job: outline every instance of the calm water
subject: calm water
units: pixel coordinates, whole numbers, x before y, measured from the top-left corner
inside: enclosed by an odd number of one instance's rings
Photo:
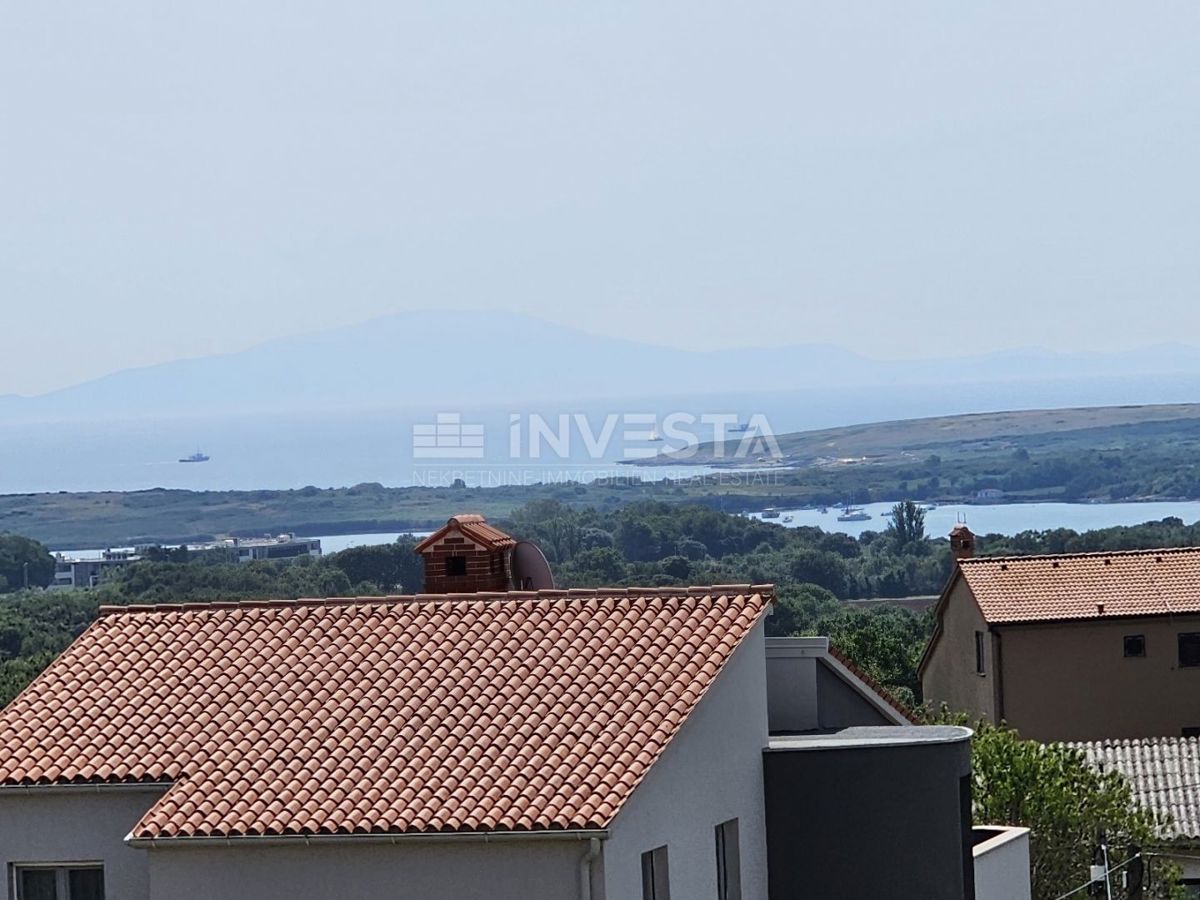
[[[395,542],[403,533],[373,533],[369,534],[320,536],[323,553],[335,553],[352,547],[363,546],[370,546]],[[419,531],[413,533],[415,537],[425,537],[432,532]]]
[[[1014,534],[1027,530],[1044,530],[1062,527],[1074,529],[1079,532],[1120,525],[1135,525],[1174,516],[1189,524],[1200,521],[1200,501],[1078,504],[1042,503],[991,505],[945,505],[926,513],[926,532],[932,536],[947,535],[956,522],[965,519],[976,533]],[[856,536],[867,530],[880,531],[885,530],[892,503],[875,503],[863,507],[873,518],[862,522],[837,522],[838,509],[830,507],[828,513],[805,509],[783,510],[782,515],[792,515],[792,521],[770,520],[785,527],[816,526],[828,531],[846,533]],[[402,533],[390,532],[344,535],[321,535],[322,551],[327,554],[356,546],[368,546],[394,542]],[[100,547],[60,551],[67,555],[85,558],[101,556]],[[429,532],[415,532],[418,537],[426,536]]]
[[[1011,535],[1027,530],[1046,530],[1060,527],[1083,531],[1122,525],[1135,525],[1175,516],[1190,524],[1200,520],[1200,501],[1072,504],[1066,503],[1041,503],[986,505],[945,505],[926,512],[925,521],[927,535],[938,536],[947,534],[956,522],[965,520],[974,532],[981,534],[993,533]],[[788,527],[812,526],[856,536],[868,530],[881,531],[886,528],[888,515],[894,503],[871,503],[862,508],[873,518],[859,522],[838,522],[839,510],[831,507],[825,515],[816,510],[782,510],[782,516],[792,515],[792,521],[770,520]]]
[[[416,458],[413,446],[413,427],[434,422],[437,412],[408,410],[322,414],[314,417],[276,416],[172,419],[0,426],[0,494],[70,491],[133,491],[157,488],[197,490],[283,490],[308,486],[339,487],[374,481],[388,486],[448,486],[459,476],[470,486],[488,487],[590,481],[599,478],[639,478],[650,481],[710,472],[706,467],[635,467],[618,464],[627,447],[657,449],[659,442],[621,440],[619,427],[594,458],[585,440],[573,429],[561,454],[544,439],[533,454],[528,436],[523,434],[520,456],[511,454],[509,411],[492,409],[461,412],[463,424],[484,425],[486,441],[481,458],[454,460]],[[593,410],[580,413],[598,433],[607,412]],[[200,450],[209,456],[208,462],[185,464],[177,460]],[[559,410],[544,413],[556,423]]]
[[[564,455],[548,452],[531,460],[527,441],[516,458],[511,451],[511,409],[461,409],[462,422],[485,426],[484,458],[459,462],[426,461],[414,457],[413,427],[434,421],[439,410],[427,407],[295,415],[72,422],[34,425],[0,424],[0,493],[75,491],[131,491],[158,487],[197,490],[244,490],[347,486],[366,481],[388,485],[447,484],[460,473],[470,485],[527,484],[608,477],[681,478],[710,471],[702,467],[633,467],[616,465],[628,443],[618,434],[595,458],[577,432]],[[776,433],[865,421],[1046,405],[1046,386],[1040,383],[1006,385],[1002,393],[994,386],[965,384],[955,393],[886,388],[638,400],[634,405],[590,402],[577,409],[534,409],[550,422],[563,413],[588,417],[594,436],[607,415],[650,411],[660,417],[675,411],[734,414],[741,419],[764,412]],[[1200,502],[1039,504],[946,506],[926,514],[927,532],[944,535],[961,515],[975,531],[1011,534],[1028,529],[1071,528],[1079,531],[1177,516],[1189,523],[1200,520]],[[1073,393],[1068,383],[1056,386],[1055,405],[1181,401],[1169,384],[1127,388],[1089,383]],[[790,510],[792,526],[811,525],[852,534],[883,529],[890,503],[868,505],[870,521],[839,523],[834,511]],[[396,534],[320,536],[327,553],[357,544],[391,542]],[[183,465],[176,460],[198,450],[210,454],[210,462]],[[642,444],[660,450],[663,444]]]
[[[632,401],[586,401],[574,407],[486,407],[457,409],[463,423],[485,426],[484,458],[453,466],[429,466],[413,454],[413,426],[432,423],[443,409],[416,400],[421,393],[415,382],[397,382],[397,408],[391,410],[314,412],[307,414],[189,417],[111,421],[98,409],[91,420],[29,424],[0,421],[0,493],[75,491],[131,491],[157,487],[199,490],[243,490],[346,486],[368,481],[394,486],[428,483],[427,474],[452,476],[457,467],[484,484],[591,479],[611,473],[627,446],[622,425],[596,456],[576,430],[563,457],[549,451],[531,460],[527,441],[517,459],[510,453],[510,416],[538,414],[553,422],[562,414],[586,416],[593,435],[601,433],[606,416],[651,413],[659,420],[671,413],[734,415],[741,420],[763,413],[776,433],[892,419],[1009,409],[1194,400],[1196,389],[1178,378],[1124,379],[956,385],[955,391],[886,386],[692,397],[648,396]],[[635,473],[648,480],[696,473],[676,468],[638,468]],[[212,458],[203,464],[179,464],[177,460],[200,449]],[[713,436],[698,427],[695,436],[706,440]],[[620,466],[621,476],[635,474]]]

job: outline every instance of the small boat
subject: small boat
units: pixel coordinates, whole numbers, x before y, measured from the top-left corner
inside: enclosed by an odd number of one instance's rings
[[[828,514],[829,509],[825,506],[821,506],[818,510],[820,514]]]
[[[762,511],[761,516],[762,519],[776,519],[780,518],[781,514],[779,510],[775,508],[767,508]]]
[[[209,461],[210,457],[202,452],[198,451],[190,455],[179,459],[178,462],[183,463],[201,463]]]
[[[649,441],[654,442],[659,442],[663,440],[661,435],[656,428],[650,432],[648,439]]]
[[[846,507],[841,514],[837,516],[837,521],[842,522],[851,522],[866,521],[872,519],[872,516],[864,510],[850,507]]]
[[[784,515],[781,520],[784,523],[792,522],[794,518],[792,515]]]
[[[937,504],[933,502],[927,502],[929,503],[920,504],[919,508],[924,511],[932,511],[938,508]]]

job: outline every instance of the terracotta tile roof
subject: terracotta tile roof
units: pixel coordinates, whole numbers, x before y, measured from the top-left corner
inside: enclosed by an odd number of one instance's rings
[[[1135,551],[998,558],[977,558],[960,561],[959,571],[969,586],[986,621],[995,624],[1055,620],[1071,620],[1200,612],[1200,547]]]
[[[834,657],[870,688],[886,703],[894,709],[907,720],[915,724],[923,724],[909,708],[902,703],[881,684],[864,670],[857,665],[853,660],[830,644],[828,650],[829,654]]]
[[[1104,771],[1116,770],[1126,777],[1138,802],[1161,817],[1172,820],[1164,829],[1167,839],[1200,839],[1200,738],[1161,737],[1072,743],[1066,745],[1082,751],[1092,765]]]
[[[547,830],[606,827],[770,603],[771,587],[742,585],[709,588],[629,589],[200,604],[107,608],[80,638],[0,714],[0,785],[146,781],[175,783],[133,829],[133,837]]]
[[[504,532],[488,524],[481,514],[457,514],[449,519],[446,525],[424,539],[413,548],[415,552],[420,553],[450,533],[456,531],[484,546],[494,549],[500,549],[515,546],[517,541]]]

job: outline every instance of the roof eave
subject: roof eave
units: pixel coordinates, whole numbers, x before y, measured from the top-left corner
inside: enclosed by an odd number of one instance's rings
[[[1200,610],[1161,610],[1130,613],[1111,613],[1060,617],[1012,619],[1004,618],[984,618],[990,628],[1024,626],[1081,624],[1092,624],[1149,619],[1200,617]]]
[[[60,782],[17,784],[0,784],[0,794],[26,794],[43,795],[65,793],[73,794],[121,792],[156,792],[169,790],[176,783],[172,781],[124,781],[120,782]]]
[[[334,844],[390,844],[415,843],[476,843],[546,841],[571,841],[606,840],[610,835],[609,828],[526,831],[354,833],[340,834],[258,835],[201,835],[150,837],[138,837],[131,833],[124,838],[125,845],[139,849],[160,849],[202,846],[304,846]]]

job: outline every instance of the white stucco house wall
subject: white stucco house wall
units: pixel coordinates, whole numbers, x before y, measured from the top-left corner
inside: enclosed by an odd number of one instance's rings
[[[1030,829],[1023,827],[975,827],[974,832],[976,841],[972,849],[975,884],[975,900],[1031,900],[1032,894],[1030,879]]]

